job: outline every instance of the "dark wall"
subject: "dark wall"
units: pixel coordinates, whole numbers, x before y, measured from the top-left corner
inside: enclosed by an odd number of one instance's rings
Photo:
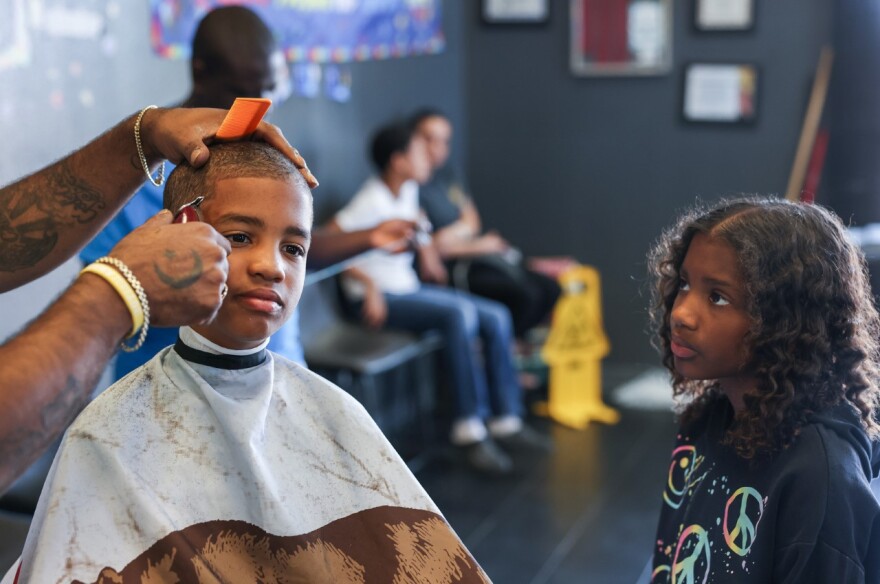
[[[834,39],[835,57],[825,114],[830,134],[828,154],[819,201],[829,204],[844,218],[860,225],[880,220],[880,128],[880,3],[861,0],[836,0],[834,6]]]
[[[443,2],[443,28],[447,43],[444,51],[437,55],[354,63],[349,66],[352,73],[352,97],[350,102],[342,104],[323,99],[291,98],[274,113],[272,119],[304,155],[322,185],[315,191],[316,219],[322,221],[345,203],[373,171],[366,157],[368,139],[379,125],[396,117],[408,115],[416,108],[427,105],[443,107],[457,124],[465,125],[464,90],[464,31],[462,25],[464,3],[454,0]],[[454,146],[456,160],[462,160],[466,148],[460,136]]]
[[[488,27],[479,22],[475,7],[465,18],[468,44],[466,73],[468,172],[470,185],[488,227],[495,227],[529,254],[570,254],[598,268],[602,274],[605,325],[612,342],[611,360],[657,360],[645,334],[647,298],[639,293],[645,279],[645,254],[652,242],[678,210],[700,197],[707,200],[738,192],[784,193],[821,45],[831,40],[831,0],[779,0],[757,2],[756,28],[748,33],[698,33],[692,28],[692,1],[675,0],[674,67],[669,75],[645,78],[577,78],[568,73],[568,2],[554,1],[550,25],[539,28]],[[683,63],[696,60],[757,62],[761,71],[757,123],[750,127],[694,126],[680,121]]]

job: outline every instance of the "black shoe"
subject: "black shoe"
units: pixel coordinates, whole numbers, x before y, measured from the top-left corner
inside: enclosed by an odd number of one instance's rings
[[[473,469],[483,473],[498,475],[506,475],[513,471],[513,461],[493,440],[488,438],[478,442],[459,447],[467,464]]]
[[[548,453],[553,451],[554,447],[553,443],[551,439],[532,428],[524,424],[520,430],[510,435],[494,438],[502,447],[514,452],[535,452]]]

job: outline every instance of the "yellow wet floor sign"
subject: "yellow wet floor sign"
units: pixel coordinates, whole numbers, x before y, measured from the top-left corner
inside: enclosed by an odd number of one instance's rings
[[[542,358],[550,366],[549,387],[549,402],[538,404],[537,411],[564,425],[583,430],[591,421],[615,425],[621,417],[617,411],[603,403],[601,384],[601,360],[611,349],[604,331],[602,321],[600,278],[597,270],[591,267],[579,265],[564,272],[559,278],[563,293],[554,308],[549,336],[542,350]]]

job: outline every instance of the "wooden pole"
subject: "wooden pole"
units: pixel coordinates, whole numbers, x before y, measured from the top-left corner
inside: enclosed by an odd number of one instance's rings
[[[799,201],[804,183],[809,162],[821,118],[830,78],[833,59],[833,50],[827,46],[822,49],[820,56],[808,106],[805,116],[799,141],[786,192],[786,199],[792,201]]]

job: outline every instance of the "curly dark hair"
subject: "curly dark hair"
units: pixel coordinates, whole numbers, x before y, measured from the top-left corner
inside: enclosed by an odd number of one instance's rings
[[[725,434],[724,443],[732,446],[741,458],[750,459],[770,455],[789,446],[812,415],[845,401],[857,409],[866,432],[873,438],[880,435],[876,409],[880,402],[878,338],[880,323],[869,283],[864,257],[850,240],[838,216],[818,205],[798,204],[779,199],[750,197],[724,200],[709,208],[697,207],[684,214],[675,225],[664,232],[650,254],[649,266],[654,282],[651,314],[664,366],[670,371],[683,425],[699,421],[724,398],[716,380],[689,380],[676,373],[670,345],[670,316],[679,287],[681,266],[693,238],[698,232],[723,240],[735,250],[744,279],[752,325],[744,340],[752,351],[748,368],[758,381],[755,393],[744,395],[745,407]]]

